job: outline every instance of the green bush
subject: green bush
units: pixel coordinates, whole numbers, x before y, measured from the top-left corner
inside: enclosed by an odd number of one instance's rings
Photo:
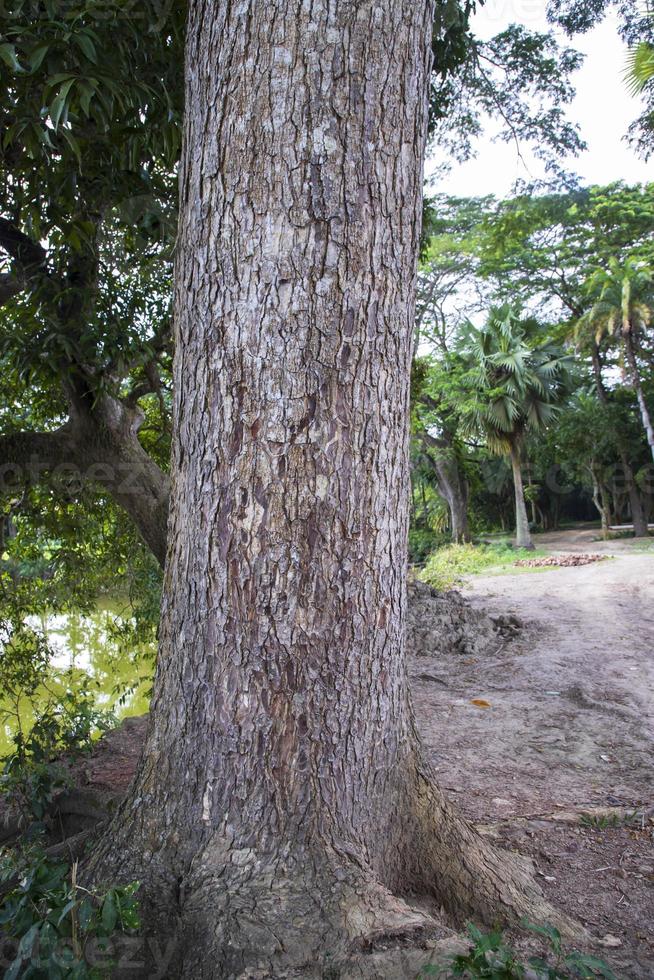
[[[509,544],[500,543],[496,544],[471,544],[451,545],[437,550],[429,558],[418,576],[420,580],[441,591],[452,588],[461,581],[462,576],[479,573],[493,567],[509,565],[522,558],[531,558],[546,554],[545,552],[514,548]]]
[[[466,927],[472,943],[466,952],[451,957],[447,963],[425,965],[417,980],[425,980],[429,977],[450,976],[488,980],[524,980],[527,975],[543,980],[588,980],[599,978],[606,980],[616,980],[615,976],[606,963],[601,959],[575,951],[566,953],[563,949],[561,935],[557,929],[547,924],[537,926],[523,919],[522,926],[538,934],[546,941],[548,952],[546,957],[530,957],[526,965],[521,963],[512,949],[505,944],[502,932],[498,931],[484,933],[471,923]]]
[[[48,859],[41,851],[33,850],[22,854],[16,851],[0,853],[0,889],[7,891],[0,907],[0,927],[5,937],[15,942],[13,959],[4,975],[5,980],[98,980],[111,974],[110,965],[101,968],[87,961],[88,950],[98,951],[109,947],[110,937],[118,932],[131,933],[139,929],[138,905],[135,894],[139,886],[137,882],[98,893],[79,887],[76,882],[76,865],[70,870],[65,863]]]

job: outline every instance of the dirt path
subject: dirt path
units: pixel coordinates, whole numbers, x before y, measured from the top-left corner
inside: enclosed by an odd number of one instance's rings
[[[613,557],[593,565],[469,578],[462,591],[473,604],[495,613],[514,613],[528,624],[521,637],[506,644],[489,656],[420,658],[420,670],[439,676],[440,681],[413,680],[419,724],[445,787],[474,820],[503,822],[499,834],[511,845],[535,858],[552,899],[584,919],[595,933],[615,935],[624,949],[624,977],[654,977],[654,827],[646,821],[609,826],[573,826],[537,817],[561,810],[613,806],[642,811],[654,807],[654,552],[637,552],[627,539],[608,543],[592,541],[593,532],[579,531],[539,536],[538,544],[553,551],[602,552]],[[472,699],[485,699],[492,707],[483,710],[471,704]]]

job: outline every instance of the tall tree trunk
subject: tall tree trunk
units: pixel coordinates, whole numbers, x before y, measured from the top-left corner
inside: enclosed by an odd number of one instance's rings
[[[515,498],[516,536],[516,546],[532,550],[534,548],[531,538],[524,494],[520,454],[520,449],[518,443],[512,443],[510,454],[512,468]]]
[[[464,481],[454,488],[451,496],[447,501],[450,513],[451,525],[451,534],[453,542],[459,544],[465,543],[471,541],[471,537],[468,519],[468,486],[467,481]]]
[[[627,362],[631,385],[635,391],[640,411],[642,423],[653,460],[654,460],[654,432],[647,404],[645,399],[636,358],[634,347],[633,331],[629,320],[627,320],[622,331],[626,362]]]
[[[263,4],[191,3],[187,48],[186,117],[176,284],[175,396],[171,512],[159,655],[148,737],[132,790],[90,860],[88,877],[141,880],[148,928],[169,935],[177,922],[177,957],[169,975],[191,977],[321,975],[325,953],[333,965],[376,937],[420,929],[431,919],[399,896],[427,892],[459,917],[476,913],[486,921],[519,916],[554,919],[523,867],[483,839],[446,802],[422,760],[408,701],[404,646],[408,475],[408,397],[431,29],[431,9],[407,0],[321,0]]]
[[[532,517],[532,521],[534,525],[538,524],[537,502],[533,493],[533,486],[534,486],[531,475],[531,466],[529,465],[527,469],[527,475],[528,485],[530,489],[530,505]]]
[[[632,468],[625,452],[621,451],[621,459],[622,469],[624,476],[624,482],[627,493],[635,537],[646,537],[648,534],[648,524],[641,497]]]

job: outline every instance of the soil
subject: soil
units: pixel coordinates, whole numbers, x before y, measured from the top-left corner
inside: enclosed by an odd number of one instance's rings
[[[596,938],[611,937],[597,950],[623,979],[654,978],[654,551],[637,551],[631,539],[597,542],[594,531],[585,530],[539,535],[537,545],[562,554],[592,552],[610,556],[607,560],[578,567],[503,570],[501,574],[470,577],[462,590],[474,609],[518,617],[526,625],[522,632],[490,656],[463,657],[442,652],[431,661],[423,656],[414,683],[414,702],[421,730],[442,784],[466,814],[509,847],[533,858],[542,887],[552,902],[583,922]],[[431,669],[442,680],[435,684],[419,677]],[[489,702],[489,709],[473,705],[473,699]]]
[[[539,882],[551,902],[585,925],[593,937],[592,952],[606,960],[621,980],[645,980],[654,977],[654,783],[652,770],[654,723],[654,551],[639,551],[629,539],[598,543],[592,530],[539,535],[538,545],[562,554],[601,553],[609,559],[579,566],[536,569],[514,568],[466,580],[461,596],[439,596],[421,585],[411,587],[410,667],[417,720],[442,786],[473,822],[502,845],[533,859]],[[148,719],[136,717],[109,734],[71,767],[80,795],[69,794],[56,821],[67,836],[94,824],[99,809],[105,814],[124,793],[136,764]],[[440,940],[416,949],[373,950],[361,975],[392,980],[415,976],[426,958],[436,957],[443,944]],[[526,953],[535,951],[534,941],[517,934],[510,939]]]

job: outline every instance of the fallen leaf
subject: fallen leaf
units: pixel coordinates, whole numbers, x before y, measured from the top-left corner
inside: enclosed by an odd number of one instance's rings
[[[478,707],[483,709],[490,708],[491,704],[487,700],[479,698],[474,698],[476,699],[472,699],[470,703]]]
[[[606,934],[600,941],[601,945],[611,948],[616,948],[622,946],[622,940],[612,935]]]

